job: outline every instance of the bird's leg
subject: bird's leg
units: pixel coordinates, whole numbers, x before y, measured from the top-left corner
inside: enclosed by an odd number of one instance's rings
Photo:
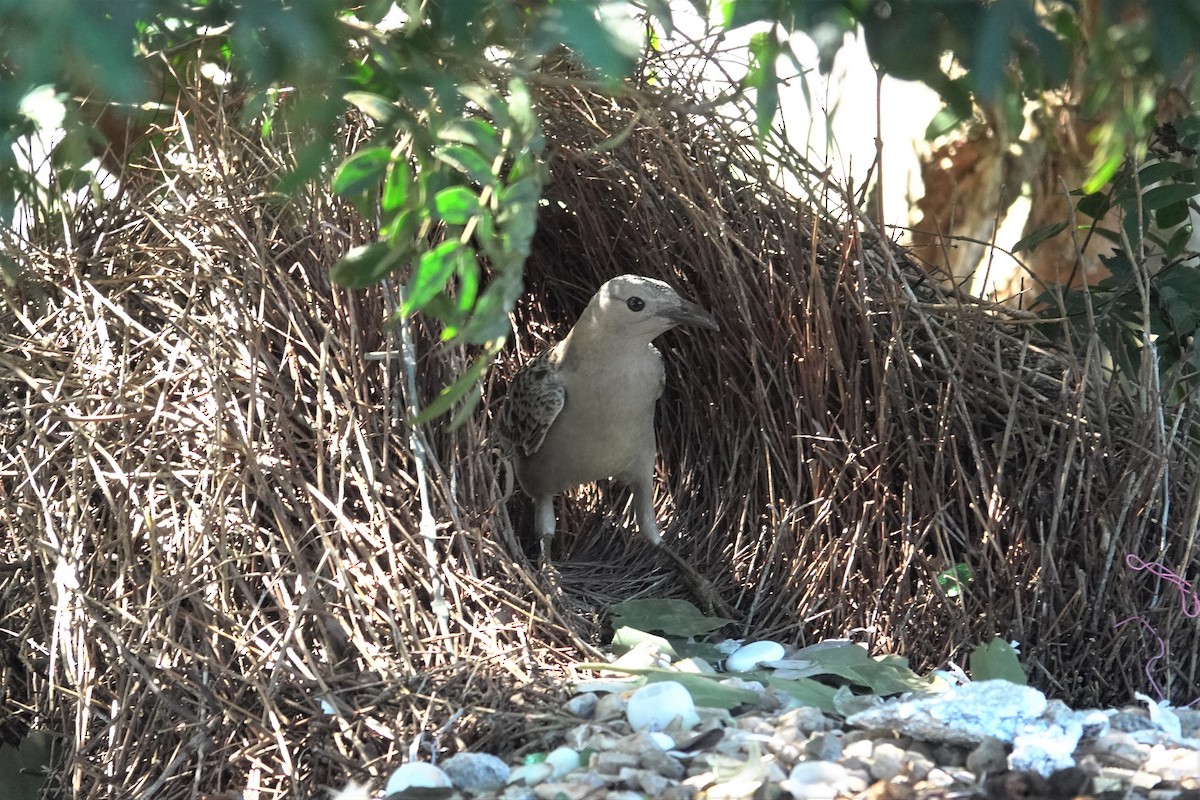
[[[651,474],[648,470],[644,475],[636,477],[630,481],[633,492],[633,503],[640,533],[649,541],[669,556],[674,562],[680,575],[700,602],[705,612],[714,615],[735,619],[736,612],[724,600],[710,581],[696,570],[690,563],[662,541],[655,515],[653,503],[653,483]]]
[[[550,562],[550,546],[555,531],[556,523],[554,509],[554,496],[535,498],[535,529],[540,539],[541,566],[545,567]]]
[[[655,515],[653,500],[653,489],[652,470],[647,470],[644,474],[638,476],[630,481],[633,493],[633,503],[639,531],[650,543],[657,546],[662,543]]]

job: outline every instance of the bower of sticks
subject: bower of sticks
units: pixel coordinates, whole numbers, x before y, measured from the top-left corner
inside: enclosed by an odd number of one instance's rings
[[[353,292],[330,286],[328,269],[348,247],[372,239],[371,227],[319,184],[286,199],[272,193],[291,156],[286,145],[237,130],[236,115],[203,91],[186,94],[164,143],[131,161],[117,196],[5,235],[2,254],[23,271],[4,285],[0,353],[0,737],[15,743],[31,729],[51,730],[60,746],[51,783],[88,797],[296,796],[385,773],[414,752],[532,748],[563,723],[558,708],[579,662],[604,648],[610,605],[632,597],[690,597],[668,560],[637,538],[620,487],[586,487],[561,501],[553,583],[537,567],[527,511],[496,451],[493,424],[507,382],[521,362],[565,333],[601,281],[627,271],[664,279],[717,316],[721,332],[670,332],[659,340],[669,379],[660,407],[659,515],[665,533],[740,613],[725,633],[799,644],[843,636],[908,658],[919,671],[940,668],[996,635],[1017,641],[1034,684],[1075,706],[1127,702],[1137,690],[1188,703],[1197,684],[1198,630],[1174,587],[1142,562],[1194,577],[1200,566],[1192,541],[1200,511],[1196,401],[1148,371],[1139,382],[1110,376],[1098,344],[1048,340],[1030,317],[948,292],[796,154],[782,149],[767,159],[740,122],[702,105],[686,73],[662,73],[657,83],[610,95],[563,78],[536,85],[545,124],[550,181],[510,346],[486,380],[482,405],[461,427],[405,425],[409,378],[391,315],[395,287]],[[411,328],[422,403],[463,368],[471,354],[442,344],[418,319]],[[340,144],[350,153],[367,134],[350,120]]]

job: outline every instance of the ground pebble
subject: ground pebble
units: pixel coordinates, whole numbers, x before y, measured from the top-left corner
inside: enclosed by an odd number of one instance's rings
[[[599,700],[593,714],[593,719],[598,722],[608,721],[621,718],[625,713],[625,700],[618,694],[615,693],[606,695]]]
[[[531,787],[512,785],[505,788],[501,795],[502,800],[535,800],[535,795]]]
[[[872,780],[891,780],[901,774],[904,770],[906,761],[908,760],[906,752],[895,744],[888,742],[881,742],[874,747],[868,769]]]
[[[993,775],[1004,771],[1008,769],[1007,748],[1004,742],[994,737],[985,737],[983,741],[968,754],[964,764],[966,768],[977,775]]]
[[[874,747],[874,743],[869,739],[857,739],[843,738],[842,756],[848,758],[855,758],[865,760],[871,757]]]
[[[1048,797],[1101,796],[1131,800],[1199,800],[1200,752],[1143,723],[1148,717],[1141,709],[1090,713],[1100,721],[1089,729],[1090,717],[1050,700],[1046,713],[1086,728],[1071,756],[1072,766],[1042,777],[1027,771],[1009,771],[1009,742],[951,735],[929,739],[916,732],[898,734],[892,723],[883,726],[867,715],[861,728],[814,708],[792,705],[781,711],[763,705],[743,712],[697,707],[698,727],[683,731],[677,721],[667,729],[670,734],[632,731],[627,719],[625,694],[578,695],[565,710],[586,715],[585,697],[596,702],[591,722],[576,722],[557,743],[573,757],[585,753],[589,762],[566,774],[551,774],[557,758],[512,770],[509,786],[493,793],[472,791],[475,800],[696,800],[700,794],[711,800],[791,796],[808,800],[845,798],[869,791],[871,800],[926,800],[978,791],[991,797],[1014,797],[1012,790],[1022,786]],[[1192,730],[1200,716],[1176,709],[1185,729]],[[456,760],[444,762],[465,794],[467,782],[457,776]],[[945,708],[912,705],[913,713],[931,713]],[[1128,718],[1110,727],[1105,723],[1123,712]],[[527,772],[528,784],[516,778]]]
[[[855,779],[845,767],[835,762],[825,761],[807,761],[795,765],[786,780],[782,782],[782,788],[797,797],[801,797],[807,800],[832,800],[841,794],[862,791],[865,787],[865,781]]]
[[[908,773],[913,781],[918,781],[925,780],[929,773],[935,766],[935,762],[924,754],[913,751],[909,751],[909,766]]]
[[[638,777],[638,781],[641,788],[649,797],[658,797],[662,795],[671,784],[671,781],[665,777],[648,770],[643,770]]]
[[[596,712],[599,700],[596,694],[591,693],[577,695],[569,700],[565,706],[566,711],[576,717],[582,719],[592,719]]]
[[[818,733],[811,736],[804,748],[805,752],[809,758],[820,761],[836,761],[842,758],[844,750],[842,733],[838,731],[833,731],[826,733]]]
[[[794,729],[797,736],[805,736],[815,732],[831,730],[835,724],[817,708],[808,706],[802,706],[785,712],[779,717],[778,725],[780,729]]]
[[[510,767],[499,758],[491,754],[462,752],[451,756],[441,763],[441,767],[456,788],[475,792],[494,791],[504,787],[510,774]]]
[[[948,744],[938,744],[932,747],[931,760],[935,763],[944,766],[954,766],[958,767],[965,766],[966,762],[966,755],[967,751],[963,748]]]
[[[636,768],[639,763],[638,755],[617,751],[609,751],[596,754],[590,764],[595,771],[604,774],[617,775],[622,768]]]
[[[680,761],[666,752],[656,748],[647,748],[640,753],[639,764],[644,769],[654,771],[673,780],[682,780],[686,773],[686,769]]]

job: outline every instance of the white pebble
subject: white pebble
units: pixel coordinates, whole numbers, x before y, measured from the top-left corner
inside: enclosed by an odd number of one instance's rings
[[[432,788],[452,787],[452,783],[450,779],[439,767],[423,762],[410,762],[402,765],[393,772],[389,778],[384,791],[385,797],[390,795],[413,787]]]
[[[744,645],[729,655],[725,662],[726,670],[730,672],[745,672],[753,670],[764,662],[778,661],[784,658],[786,651],[782,644],[772,641],[765,640],[753,642]]]
[[[806,761],[795,764],[787,780],[781,782],[781,788],[797,797],[802,797],[808,800],[832,800],[842,794],[848,793],[855,782],[846,768],[836,762],[822,761]]]
[[[699,723],[699,719],[692,696],[683,685],[674,681],[663,681],[648,684],[635,692],[629,699],[626,706],[626,713],[630,726],[636,731],[659,731],[669,726],[678,717],[684,729],[690,729]]]
[[[560,779],[581,766],[580,754],[571,748],[562,746],[552,751],[546,756],[545,763],[551,766],[553,770],[551,778]]]
[[[533,786],[549,778],[553,773],[554,769],[552,765],[543,762],[523,765],[512,770],[507,781],[510,785],[522,782],[527,786]]]

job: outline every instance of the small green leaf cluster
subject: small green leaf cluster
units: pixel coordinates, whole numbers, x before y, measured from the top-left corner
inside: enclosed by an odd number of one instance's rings
[[[422,123],[381,94],[355,90],[346,98],[383,127],[394,126],[398,145],[376,144],[358,151],[339,166],[331,183],[336,192],[354,201],[367,216],[379,219],[379,241],[351,249],[332,269],[331,279],[344,286],[363,289],[396,272],[402,276],[402,298],[395,317],[402,318],[421,312],[441,323],[441,340],[482,347],[482,353],[468,369],[423,410],[422,420],[440,415],[473,391],[509,335],[508,312],[520,294],[523,263],[530,252],[545,173],[541,159],[543,140],[529,93],[522,80],[513,79],[504,94],[485,84],[459,87],[460,115]],[[466,414],[474,404],[469,402],[459,413]],[[486,263],[490,280],[484,281]]]
[[[948,131],[973,114],[973,100],[1001,111],[1004,120],[1019,133],[1025,98],[1066,81],[1072,55],[1069,36],[1057,26],[1057,16],[1041,12],[1030,0],[887,0],[723,0],[723,23],[730,29],[754,23],[770,23],[770,31],[753,36],[750,47],[752,63],[744,85],[755,90],[759,132],[766,132],[778,107],[778,56],[789,56],[800,70],[786,38],[798,32],[807,34],[817,48],[820,72],[827,75],[848,34],[862,33],[871,58],[882,73],[904,80],[921,81],[938,92],[947,105],[930,125],[931,137]]]
[[[1099,237],[1113,244],[1111,250],[1099,258],[1110,274],[1090,287],[1055,289],[1039,298],[1047,315],[1057,318],[1044,326],[1048,335],[1081,337],[1094,330],[1112,356],[1116,370],[1133,380],[1140,376],[1149,343],[1154,345],[1154,366],[1161,372],[1176,370],[1186,387],[1200,380],[1200,357],[1195,342],[1200,325],[1200,276],[1197,253],[1190,249],[1194,240],[1194,214],[1200,214],[1200,173],[1194,162],[1200,143],[1200,120],[1192,116],[1164,128],[1150,154],[1155,160],[1145,164],[1129,158],[1104,192],[1076,191],[1076,211],[1090,221],[1081,227],[1082,235]],[[1067,227],[1065,220],[1029,234],[1014,249],[1027,249]],[[1116,218],[1115,228],[1104,221]]]
[[[1087,192],[1095,191],[1114,177],[1128,150],[1144,144],[1153,124],[1149,119],[1156,98],[1200,47],[1200,13],[1190,3],[1147,3],[1119,0],[1085,4],[1072,0],[1043,3],[1027,0],[721,0],[722,21],[728,29],[767,23],[770,28],[751,37],[751,64],[742,86],[754,91],[759,133],[766,134],[779,105],[779,58],[788,56],[798,71],[803,71],[787,41],[795,33],[804,33],[817,46],[819,71],[827,75],[848,35],[861,33],[871,58],[882,74],[923,83],[938,92],[945,104],[925,132],[930,139],[946,134],[973,118],[978,108],[1011,140],[1022,135],[1028,101],[1041,102],[1046,95],[1075,84],[1086,88],[1081,111],[1085,119],[1095,120],[1095,150]]]
[[[936,582],[948,598],[957,597],[966,592],[973,579],[973,574],[968,564],[960,562],[936,575]]]
[[[976,681],[993,680],[1005,680],[1018,685],[1028,685],[1028,679],[1018,657],[1017,652],[1012,645],[996,636],[991,642],[978,645],[969,655],[969,666],[971,678]]]

